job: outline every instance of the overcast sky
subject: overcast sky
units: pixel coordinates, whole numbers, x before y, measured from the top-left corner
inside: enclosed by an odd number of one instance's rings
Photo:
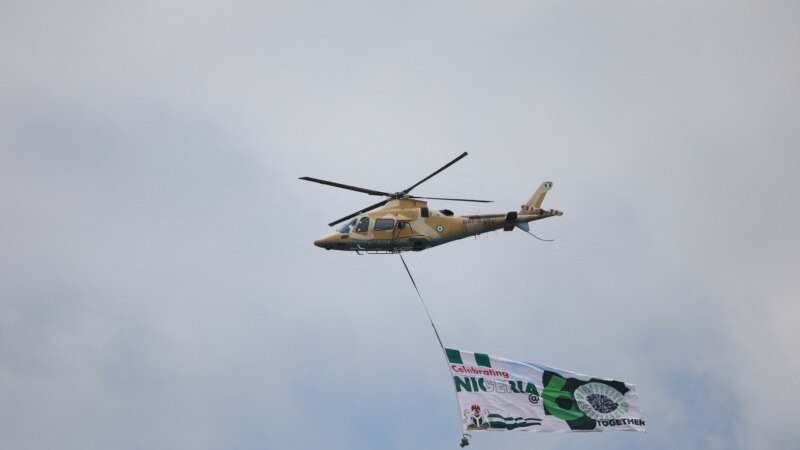
[[[566,212],[532,226],[547,244],[518,231],[490,233],[405,257],[447,346],[535,362],[637,384],[648,433],[533,434],[476,434],[471,445],[486,449],[793,448],[800,438],[794,415],[800,402],[800,239],[800,186],[800,6],[797,2],[537,1],[172,1],[8,1],[0,2],[0,449],[455,449],[461,433],[451,378],[419,301],[397,256],[368,256],[324,251],[311,245],[331,221],[376,201],[372,197],[296,180],[312,176],[380,190],[403,190],[464,151],[471,155],[414,191],[419,195],[494,199],[491,205],[431,201],[431,206],[468,214],[517,210],[543,180],[555,183],[543,206]]]

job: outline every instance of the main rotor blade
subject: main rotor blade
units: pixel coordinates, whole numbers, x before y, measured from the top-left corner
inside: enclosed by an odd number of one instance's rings
[[[379,202],[342,218],[328,224],[330,227],[344,221],[352,218],[357,216],[362,213],[372,210],[384,205],[390,201],[390,199],[386,199]]]
[[[447,164],[425,178],[408,188],[402,192],[404,195],[409,193],[413,189],[424,182],[446,169],[469,154],[465,152]]]
[[[371,195],[384,196],[392,196],[393,194],[375,190],[357,187],[329,181],[310,177],[301,177],[298,179],[302,180],[309,181],[322,184],[340,188],[364,193]]]
[[[494,201],[488,200],[463,199],[449,198],[428,197],[414,196],[408,196],[408,198],[419,199],[442,200],[469,202],[490,203]]]

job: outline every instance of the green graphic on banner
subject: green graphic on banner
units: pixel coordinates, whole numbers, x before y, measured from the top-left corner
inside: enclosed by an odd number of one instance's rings
[[[621,400],[628,389],[623,383],[616,381],[599,380],[593,378],[587,382],[571,378],[565,378],[553,372],[545,371],[543,377],[544,388],[542,395],[545,413],[566,421],[571,430],[594,430],[597,425],[597,420],[606,420],[620,418],[628,409],[628,403]],[[580,401],[576,400],[576,390],[578,390]]]
[[[634,386],[615,380],[593,377],[522,361],[517,361],[482,353],[445,349],[461,413],[463,429],[467,431],[517,431],[540,432],[585,431],[645,431],[645,422],[641,415],[638,396]]]

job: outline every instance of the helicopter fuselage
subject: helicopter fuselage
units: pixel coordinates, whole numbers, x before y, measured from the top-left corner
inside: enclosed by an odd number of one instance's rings
[[[502,229],[510,231],[517,227],[527,230],[527,223],[533,221],[561,214],[560,211],[536,209],[496,214],[459,216],[448,210],[437,210],[429,208],[426,201],[404,198],[391,200],[383,207],[372,212],[359,215],[335,232],[326,235],[313,242],[316,246],[329,250],[351,251],[371,253],[396,253],[406,251],[419,251],[453,241],[491,231]]]

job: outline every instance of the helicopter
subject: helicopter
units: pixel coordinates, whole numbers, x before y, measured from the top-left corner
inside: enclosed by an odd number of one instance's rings
[[[413,196],[408,194],[415,188],[468,155],[464,152],[441,168],[404,190],[393,193],[368,189],[310,177],[299,177],[302,180],[387,198],[327,224],[331,226],[346,222],[341,228],[314,241],[315,246],[328,250],[353,251],[360,253],[398,253],[408,251],[420,251],[460,239],[496,230],[513,231],[516,227],[530,234],[529,222],[564,214],[554,209],[544,210],[540,208],[546,194],[552,187],[552,182],[543,182],[519,211],[495,214],[458,216],[448,209],[437,210],[429,207],[425,200],[440,200],[483,203],[492,203],[488,200]]]

